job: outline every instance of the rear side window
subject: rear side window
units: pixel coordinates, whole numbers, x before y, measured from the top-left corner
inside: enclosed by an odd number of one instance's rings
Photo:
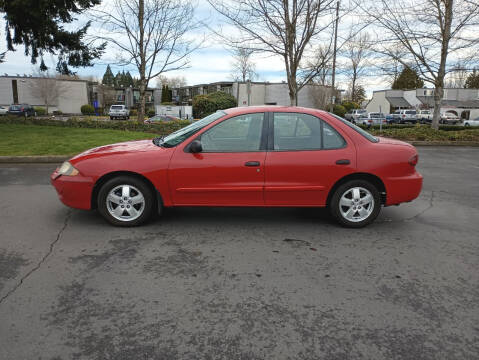
[[[375,143],[379,142],[379,140],[375,137],[366,131],[352,123],[334,114],[330,113],[328,114],[330,115],[342,122],[357,132],[368,140]]]
[[[317,117],[308,114],[294,113],[274,113],[273,123],[274,133],[274,150],[283,151],[308,150],[333,149],[343,147],[347,144],[340,134],[331,126]]]

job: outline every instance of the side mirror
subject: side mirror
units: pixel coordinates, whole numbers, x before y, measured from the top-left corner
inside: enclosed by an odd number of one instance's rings
[[[190,152],[193,153],[198,153],[202,152],[202,145],[200,141],[198,140],[194,140],[190,145]]]

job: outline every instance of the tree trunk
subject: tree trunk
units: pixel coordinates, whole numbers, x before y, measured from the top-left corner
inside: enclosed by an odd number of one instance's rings
[[[441,103],[443,97],[444,91],[444,82],[448,49],[449,42],[451,37],[451,27],[453,15],[452,12],[453,2],[453,0],[445,1],[444,24],[444,28],[442,36],[441,53],[440,64],[435,82],[434,104],[434,108],[433,119],[431,125],[432,129],[438,130],[439,126]]]
[[[145,112],[145,92],[147,83],[146,80],[146,60],[144,44],[144,0],[139,0],[138,16],[139,32],[139,43],[140,47],[139,51],[140,59],[140,66],[139,70],[140,80],[140,92],[139,105],[137,115],[137,121],[143,124]]]
[[[435,85],[434,100],[434,108],[432,121],[431,125],[433,129],[438,130],[439,126],[440,116],[441,116],[440,112],[441,108],[441,103],[443,96],[443,87],[440,85]]]

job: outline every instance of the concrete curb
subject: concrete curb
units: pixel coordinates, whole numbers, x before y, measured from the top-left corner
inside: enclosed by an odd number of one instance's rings
[[[53,156],[0,156],[0,163],[55,163],[60,164],[65,161],[71,158],[72,156],[57,155]]]

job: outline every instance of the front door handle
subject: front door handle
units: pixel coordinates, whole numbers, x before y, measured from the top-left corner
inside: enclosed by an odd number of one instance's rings
[[[249,161],[247,162],[243,165],[250,167],[256,167],[260,166],[260,162],[256,161]]]
[[[348,165],[350,164],[350,160],[346,159],[339,159],[341,160],[337,160],[336,163],[338,165]]]

